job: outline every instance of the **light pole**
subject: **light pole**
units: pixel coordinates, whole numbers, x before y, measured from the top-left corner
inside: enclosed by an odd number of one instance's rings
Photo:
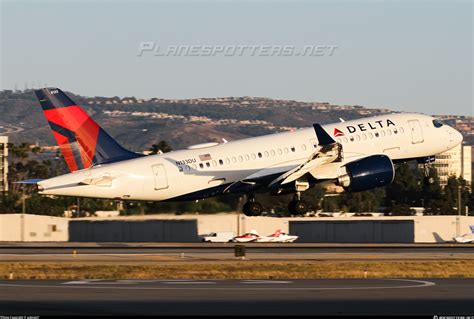
[[[25,217],[26,207],[25,190],[25,186],[22,186],[22,205],[21,224],[21,241],[24,242],[25,240],[24,233],[26,232],[24,231],[25,225]]]
[[[461,204],[461,194],[462,186],[460,185],[458,185],[457,203],[458,205],[458,215],[456,219],[456,235],[457,237],[460,236],[460,228],[461,209],[462,205]]]

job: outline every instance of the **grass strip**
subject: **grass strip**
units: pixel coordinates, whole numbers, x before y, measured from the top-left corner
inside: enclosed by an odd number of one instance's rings
[[[301,263],[237,261],[233,263],[195,264],[174,264],[170,265],[162,264],[128,265],[99,265],[52,263],[0,263],[0,279],[132,279],[306,279],[329,278],[442,278],[458,277],[474,278],[474,262],[470,260],[462,261],[376,261],[350,262],[325,261],[309,263]]]

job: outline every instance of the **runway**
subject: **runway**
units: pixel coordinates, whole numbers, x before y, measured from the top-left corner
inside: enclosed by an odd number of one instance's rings
[[[333,315],[342,314],[375,315],[391,314],[400,315],[406,314],[443,315],[472,315],[474,310],[474,279],[376,279],[290,280],[208,280],[87,280],[65,281],[0,281],[0,314],[5,315],[116,315],[120,314],[131,315],[277,315]]]
[[[168,243],[158,244],[108,244],[104,245],[92,244],[67,244],[59,245],[6,245],[0,245],[0,257],[2,262],[63,262],[86,263],[108,263],[135,264],[161,262],[177,263],[190,262],[222,262],[235,260],[234,251],[235,244],[172,244]],[[353,245],[283,244],[264,245],[256,244],[245,244],[246,249],[246,259],[256,261],[293,261],[298,262],[311,261],[334,260],[338,261],[389,260],[395,261],[400,260],[474,260],[474,245]]]

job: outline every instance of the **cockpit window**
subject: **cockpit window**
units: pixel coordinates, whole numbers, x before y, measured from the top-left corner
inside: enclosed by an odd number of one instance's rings
[[[441,127],[442,125],[443,127],[443,124],[440,120],[436,119],[433,120],[433,125],[437,128]]]

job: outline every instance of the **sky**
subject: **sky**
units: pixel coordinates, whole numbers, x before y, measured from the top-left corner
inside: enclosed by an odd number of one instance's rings
[[[50,86],[87,96],[123,96],[174,98],[252,96],[366,106],[432,114],[473,115],[473,3],[469,1],[277,1],[1,1],[1,89]],[[198,46],[212,48],[241,46],[257,48],[260,54],[202,54]],[[138,51],[145,43],[164,52],[178,46],[198,48],[199,55],[156,55],[151,51]],[[291,54],[265,54],[265,45],[275,51],[282,46],[292,48]],[[318,48],[317,55],[295,55],[305,47]]]

